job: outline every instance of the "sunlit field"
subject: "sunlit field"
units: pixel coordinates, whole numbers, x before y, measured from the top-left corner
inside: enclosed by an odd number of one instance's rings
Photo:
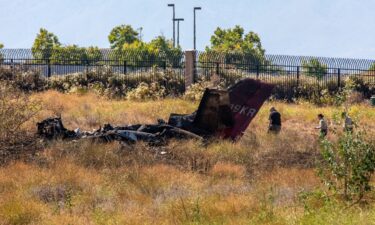
[[[370,199],[367,205],[348,205],[342,202],[318,197],[326,190],[316,173],[316,166],[319,159],[318,131],[314,129],[318,124],[317,113],[324,113],[329,123],[328,139],[335,140],[342,131],[340,115],[344,108],[330,106],[320,107],[304,102],[293,104],[281,102],[267,102],[250,125],[241,140],[235,143],[219,140],[203,143],[175,140],[163,147],[163,155],[153,147],[140,143],[133,146],[123,146],[118,143],[96,144],[85,141],[71,142],[55,141],[48,143],[39,143],[43,148],[13,159],[0,167],[0,224],[338,224],[375,224],[375,205]],[[167,120],[170,113],[192,113],[199,103],[178,99],[168,99],[142,102],[109,100],[92,94],[76,95],[49,91],[32,95],[32,99],[40,102],[42,109],[22,128],[33,134],[36,130],[35,123],[50,116],[61,116],[66,128],[73,129],[79,127],[84,130],[96,129],[106,123],[121,125],[141,123],[155,123],[158,118]],[[365,130],[368,136],[375,136],[375,108],[371,108],[367,102],[349,107],[349,113],[358,125],[358,129]],[[272,105],[282,114],[283,127],[281,133],[275,136],[267,133],[268,111]]]

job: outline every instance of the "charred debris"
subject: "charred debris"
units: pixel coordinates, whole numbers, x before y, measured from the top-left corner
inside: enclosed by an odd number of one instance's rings
[[[60,139],[70,141],[68,140],[90,139],[96,141],[107,142],[118,141],[124,144],[133,144],[139,141],[145,142],[151,145],[164,145],[171,139],[185,139],[208,140],[214,138],[218,138],[238,140],[249,125],[251,121],[255,116],[264,102],[271,94],[273,86],[253,79],[243,79],[231,87],[226,90],[210,89],[206,89],[196,112],[189,114],[171,114],[167,122],[159,118],[155,124],[139,124],[123,126],[114,126],[110,124],[106,124],[98,129],[93,131],[82,131],[78,128],[74,130],[70,130],[64,127],[61,118],[49,118],[37,123],[37,134],[42,138],[48,140]]]

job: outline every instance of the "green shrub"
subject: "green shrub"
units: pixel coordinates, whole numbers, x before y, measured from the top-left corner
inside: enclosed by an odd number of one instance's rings
[[[375,94],[375,84],[373,85],[372,85],[359,77],[355,76],[349,76],[345,81],[345,90],[349,92],[355,92],[362,93],[365,97],[370,98],[372,94]]]
[[[0,80],[5,80],[21,90],[26,92],[52,89],[62,92],[84,93],[88,91],[92,91],[102,96],[106,96],[110,98],[119,99],[124,98],[128,92],[137,88],[139,92],[147,86],[164,87],[163,95],[156,91],[157,95],[156,98],[167,96],[178,96],[185,92],[185,80],[181,69],[168,68],[162,70],[156,65],[146,72],[142,71],[130,72],[127,74],[119,74],[112,71],[111,67],[103,66],[81,73],[76,73],[65,75],[56,75],[46,79],[37,71],[30,70],[25,72],[18,68],[11,69],[6,67],[0,68]],[[337,78],[328,78],[324,79],[324,88],[322,85],[322,81],[315,77],[307,74],[301,74],[298,81],[295,79],[290,79],[290,76],[282,71],[277,70],[267,71],[265,73],[273,73],[275,76],[266,76],[262,73],[258,75],[253,71],[226,67],[224,68],[220,67],[216,75],[217,68],[210,68],[202,69],[202,74],[207,74],[206,81],[201,81],[191,86],[185,93],[184,98],[192,100],[199,100],[207,87],[217,87],[226,88],[234,84],[239,80],[247,77],[260,80],[264,82],[271,83],[275,85],[272,95],[274,99],[279,99],[293,101],[301,98],[318,105],[339,105],[343,103],[350,97],[355,102],[361,101],[361,95],[368,98],[375,93],[375,86],[365,77],[360,77],[350,76],[342,82],[345,85],[340,89],[337,85]],[[211,85],[207,80],[215,79],[217,77],[217,84]],[[134,95],[137,91],[133,91],[130,95],[137,99]],[[145,83],[140,86],[141,82]]]
[[[316,77],[318,79],[322,79],[327,73],[327,65],[322,63],[317,59],[311,59],[307,61],[306,60],[302,62],[302,66],[303,72],[306,76]]]
[[[359,133],[346,132],[341,136],[340,136],[337,142],[333,143],[327,140],[322,140],[321,151],[322,160],[319,169],[319,174],[323,181],[334,194],[343,195],[346,200],[354,200],[359,201],[371,190],[370,181],[372,175],[375,169],[375,145],[366,140],[363,134]]]

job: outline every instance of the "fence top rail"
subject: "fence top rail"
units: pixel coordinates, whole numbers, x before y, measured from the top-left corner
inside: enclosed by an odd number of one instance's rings
[[[314,59],[330,68],[335,68],[356,69],[367,70],[375,64],[375,60],[367,59],[340,58],[326,57],[304,56],[279,55],[269,54],[262,56],[256,55],[256,56],[240,54],[230,54],[211,52],[197,51],[197,60],[205,62],[212,62],[231,63],[235,62],[240,63],[247,63],[253,61],[268,63],[275,65],[300,66],[304,63]],[[145,56],[144,52],[135,50],[127,51],[122,51],[120,52],[112,49],[104,48],[94,54],[88,50],[85,50],[87,54],[91,54],[89,58],[104,60],[122,60],[123,57],[136,61],[141,56]],[[0,49],[0,58],[7,59],[34,59],[34,57],[31,49]],[[182,62],[184,58],[183,52],[169,53],[167,54],[163,52],[152,54],[140,60],[140,61],[164,60],[171,62]],[[78,56],[83,52],[78,52],[77,54],[73,53],[69,56]],[[154,59],[155,55],[159,59]]]
[[[367,59],[342,58],[325,57],[303,56],[278,55],[266,55],[265,58],[273,64],[286,64],[294,66],[301,66],[304,62],[308,62],[312,60],[317,60],[321,63],[326,65],[329,68],[339,68],[352,69],[367,70],[375,64],[375,60]]]
[[[84,60],[115,60],[122,61],[126,60],[131,61],[166,61],[174,63],[182,62],[184,58],[184,53],[181,51],[177,51],[168,53],[160,51],[161,52],[149,52],[133,50],[121,51],[110,49],[103,48],[93,51],[87,48],[81,48],[81,49],[70,51],[65,52],[58,49],[54,50],[46,51],[33,52],[32,49],[0,49],[0,58],[5,59],[12,59],[16,60],[21,59],[44,59],[49,58],[52,60],[61,60],[67,57],[71,59]]]
[[[238,63],[242,64],[257,63],[265,65],[266,64],[276,65],[293,66],[302,66],[304,62],[308,62],[311,60],[317,60],[321,63],[325,65],[329,68],[336,68],[357,69],[368,70],[371,66],[375,65],[375,60],[367,59],[341,58],[328,57],[308,56],[277,55],[275,54],[265,54],[264,56],[247,54],[231,53],[221,53],[215,52],[197,51],[197,60],[200,62],[215,62],[233,64]]]
[[[199,62],[199,67],[204,68],[215,68],[219,67],[235,69],[240,69],[244,70],[249,69],[256,70],[254,69],[265,70],[278,70],[291,71],[295,71],[298,69],[304,70],[303,69],[315,68],[314,66],[304,65],[293,65],[277,64],[271,63],[273,64],[263,64],[241,63],[227,63],[229,64],[223,63],[223,64],[219,62],[207,62],[203,61],[205,62]],[[371,72],[375,74],[375,70],[374,68],[368,69],[359,68],[333,67],[326,67],[327,72],[328,71],[333,71],[331,70],[337,71],[339,70],[346,71]]]

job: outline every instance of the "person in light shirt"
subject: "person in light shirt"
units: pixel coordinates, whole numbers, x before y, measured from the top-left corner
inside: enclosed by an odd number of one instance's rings
[[[344,131],[348,132],[352,132],[354,127],[354,124],[351,118],[346,112],[343,112],[342,115],[343,120],[344,118],[344,122],[343,127]]]
[[[328,127],[327,123],[324,118],[324,115],[322,114],[318,114],[319,124],[319,126],[314,129],[319,129],[320,131],[320,137],[322,138],[326,137],[326,136],[328,132]]]

